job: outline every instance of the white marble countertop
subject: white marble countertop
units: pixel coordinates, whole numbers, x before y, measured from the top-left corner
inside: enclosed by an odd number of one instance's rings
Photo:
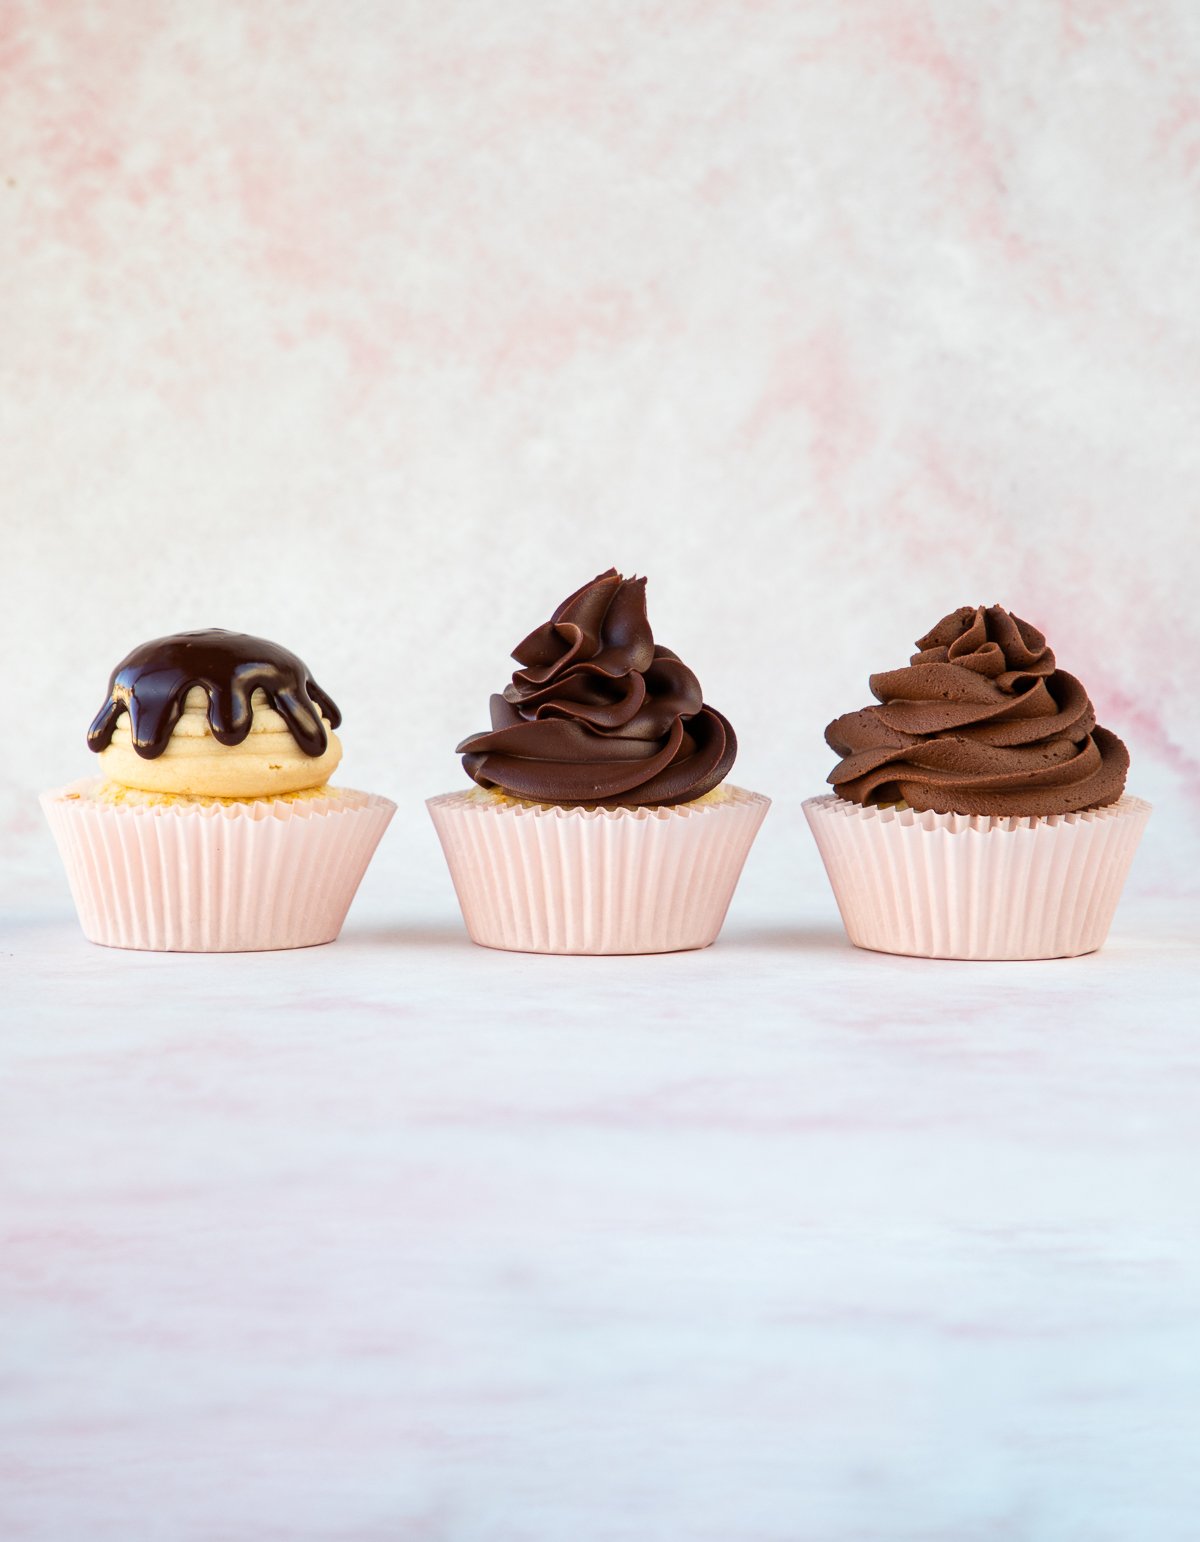
[[[808,881],[790,896],[751,874],[720,942],[706,953],[612,960],[529,957],[476,950],[464,939],[443,872],[396,911],[394,879],[404,843],[371,874],[339,944],[302,953],[195,957],[110,952],[82,942],[57,879],[10,896],[0,953],[3,1029],[3,1397],[0,1401],[0,1532],[7,1542],[366,1539],[664,1539],[1115,1539],[1195,1536],[1200,1395],[1200,987],[1195,964],[1200,908],[1127,895],[1104,953],[1078,960],[1020,965],[928,963],[856,952],[845,945],[828,892]]]

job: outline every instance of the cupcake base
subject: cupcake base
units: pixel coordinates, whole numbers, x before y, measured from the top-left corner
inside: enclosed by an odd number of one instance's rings
[[[470,939],[483,946],[512,951],[564,954],[642,954],[708,947],[718,935],[747,855],[771,801],[762,795],[725,785],[695,803],[653,808],[594,808],[533,804],[472,790],[433,797],[427,804],[442,845]]]
[[[808,799],[803,808],[824,862],[850,942],[864,949],[922,957],[970,960],[1027,960],[1074,956],[1098,950],[1105,941],[1128,870],[1152,809],[1145,801],[1126,795],[1113,805],[1072,814],[1026,818],[1000,818],[915,812],[911,809],[863,806],[829,795]]]
[[[331,942],[337,937],[364,872],[396,807],[387,799],[346,789],[298,800],[266,799],[239,802],[115,804],[97,799],[98,782],[88,781],[42,794],[40,800],[60,850],[85,937],[103,946],[153,951],[224,952],[299,948]]]

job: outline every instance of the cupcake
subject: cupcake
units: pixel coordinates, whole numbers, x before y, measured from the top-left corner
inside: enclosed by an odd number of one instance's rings
[[[724,715],[704,703],[697,678],[672,651],[656,644],[646,614],[645,579],[627,579],[610,568],[571,595],[512,654],[520,666],[503,692],[491,698],[491,728],[457,746],[474,787],[428,800],[469,933],[481,945],[518,951],[599,954],[662,952],[706,947],[717,937],[750,846],[770,804],[768,799],[725,782],[737,752],[734,731]]]
[[[85,936],[103,945],[164,951],[245,951],[308,946],[336,939],[363,874],[396,806],[385,798],[327,785],[341,758],[338,709],[297,655],[262,639],[221,629],[177,634],[141,645],[118,664],[87,738],[102,775],[43,794],[41,800],[63,858]]]
[[[1130,758],[1122,741],[1098,724],[1085,688],[1060,668],[1040,631],[999,606],[956,609],[919,640],[908,667],[871,675],[870,687],[878,703],[838,717],[826,728],[826,741],[840,759],[828,778],[835,792],[804,804],[851,942],[863,948],[918,956],[969,959],[1028,959],[1073,956],[1102,946],[1151,807],[1123,792]]]

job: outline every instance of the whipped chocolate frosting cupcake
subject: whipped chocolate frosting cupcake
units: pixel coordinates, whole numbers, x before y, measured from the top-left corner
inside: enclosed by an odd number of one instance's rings
[[[1058,665],[1040,630],[999,606],[958,608],[919,639],[908,666],[871,675],[869,684],[877,703],[840,716],[826,728],[826,741],[841,759],[828,776],[837,796],[810,799],[805,806],[852,942],[877,950],[946,957],[1033,958],[1087,953],[1102,945],[1150,808],[1123,793],[1130,759],[1122,740],[1099,724],[1085,687]]]
[[[1121,740],[1098,724],[1088,693],[1075,677],[1059,669],[1041,631],[1000,607],[962,607],[944,618],[920,640],[907,667],[871,675],[869,684],[879,704],[837,717],[826,729],[827,743],[842,759],[828,777],[839,797],[859,804],[901,802],[916,810],[989,816],[1063,814],[1115,803],[1123,792],[1130,756]]]
[[[41,796],[60,848],[86,936],[105,945],[172,951],[234,951],[302,946],[333,940],[395,806],[387,799],[327,785],[341,758],[339,710],[298,656],[264,639],[220,629],[170,635],[137,647],[113,670],[107,695],[86,736],[103,775]]]
[[[429,800],[470,936],[485,945],[522,951],[600,953],[667,951],[707,946],[716,936],[769,800],[725,781],[736,755],[736,737],[727,717],[706,703],[696,675],[673,651],[656,643],[646,612],[645,581],[609,569],[574,592],[512,651],[519,666],[503,691],[491,696],[491,728],[466,738],[457,748],[476,789]]]

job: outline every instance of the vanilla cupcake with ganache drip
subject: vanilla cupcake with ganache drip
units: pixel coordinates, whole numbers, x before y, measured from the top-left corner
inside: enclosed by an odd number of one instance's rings
[[[1150,806],[1123,794],[1130,757],[1120,738],[1099,724],[1088,693],[1076,677],[1061,669],[1040,630],[1000,606],[958,608],[918,640],[908,666],[872,674],[869,684],[877,703],[842,715],[827,726],[826,741],[840,758],[829,777],[836,796],[811,799],[804,805],[853,943],[882,951],[962,958],[1038,958],[1090,952],[1102,946]]]
[[[177,634],[146,643],[133,650],[112,672],[107,699],[89,729],[87,740],[108,780],[135,790],[185,797],[257,798],[323,787],[341,760],[342,748],[334,730],[341,724],[341,713],[296,654],[263,639],[220,629]]]
[[[111,673],[108,694],[86,737],[104,775],[42,795],[63,858],[86,936],[101,944],[169,951],[235,951],[303,946],[333,940],[395,806],[384,798],[327,784],[341,759],[340,712],[297,655],[263,638],[218,629],[165,636],[137,647]]]
[[[482,945],[521,951],[569,953],[655,952],[707,946],[716,936],[769,800],[725,781],[736,757],[736,736],[727,718],[704,701],[698,678],[676,653],[656,642],[646,612],[646,581],[607,570],[571,594],[512,651],[518,667],[505,689],[491,697],[491,727],[460,742],[463,768],[478,787],[428,800],[469,932]]]

